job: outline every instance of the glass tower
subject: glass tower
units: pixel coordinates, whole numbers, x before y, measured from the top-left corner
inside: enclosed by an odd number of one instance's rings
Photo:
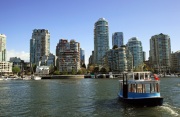
[[[104,19],[106,18],[101,18],[95,23],[94,28],[94,63],[98,65],[102,65],[102,61],[103,57],[105,54],[109,49],[109,35],[108,22]]]
[[[133,58],[133,65],[135,68],[142,64],[143,62],[143,56],[142,45],[141,41],[139,41],[136,37],[132,37],[132,38],[128,40],[127,46],[129,50],[132,54]]]
[[[119,47],[121,47],[123,44],[123,40],[124,40],[123,36],[123,32],[116,32],[112,34],[112,46],[113,48],[115,44],[116,45]]]

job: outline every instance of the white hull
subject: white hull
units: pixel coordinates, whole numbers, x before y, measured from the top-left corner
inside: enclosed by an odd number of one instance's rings
[[[41,80],[41,77],[37,76],[33,76],[32,79],[35,80]]]

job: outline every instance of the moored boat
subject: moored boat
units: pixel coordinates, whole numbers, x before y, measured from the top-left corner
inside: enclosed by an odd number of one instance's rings
[[[31,76],[31,79],[36,80],[41,80],[41,77],[39,76],[33,76],[35,75]]]
[[[150,76],[150,72],[132,72],[131,74],[127,73],[123,74],[123,80],[119,80],[120,88],[118,95],[120,101],[133,105],[138,106],[161,106],[163,103],[163,97],[160,96],[160,81],[156,74],[155,76],[154,74],[154,79],[151,79]]]

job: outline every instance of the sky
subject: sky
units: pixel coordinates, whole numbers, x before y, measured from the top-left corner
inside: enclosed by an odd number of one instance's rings
[[[150,40],[151,36],[162,33],[170,36],[171,40],[171,51],[175,52],[180,50],[180,0],[0,0],[0,34],[5,34],[7,37],[6,45],[7,51],[7,61],[11,57],[20,57],[22,60],[29,61],[30,43],[31,36],[34,29],[45,29],[49,30],[50,34],[50,52],[55,54],[56,46],[60,39],[68,39],[68,41],[74,39],[81,44],[79,46],[85,50],[85,59],[87,65],[89,57],[94,49],[94,25],[96,21],[100,18],[104,18],[108,21],[109,27],[109,40],[110,50],[112,47],[112,33],[117,32],[124,32],[124,44],[126,44],[130,38],[137,37],[142,43],[143,49],[146,53],[146,60],[149,56],[150,44]]]

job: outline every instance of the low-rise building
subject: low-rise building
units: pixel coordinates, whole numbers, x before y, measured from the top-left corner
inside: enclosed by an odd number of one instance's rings
[[[7,62],[3,61],[4,62],[0,62],[0,75],[3,75],[12,73],[12,63],[11,62]]]
[[[36,73],[34,74],[45,75],[49,74],[49,66],[37,66],[36,69]]]

